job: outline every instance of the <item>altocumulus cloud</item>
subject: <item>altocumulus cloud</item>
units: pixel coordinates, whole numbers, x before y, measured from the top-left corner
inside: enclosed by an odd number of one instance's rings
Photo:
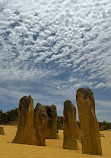
[[[64,96],[68,96],[68,98],[73,96],[72,90],[76,91],[78,87],[86,86],[94,89],[99,89],[103,88],[110,89],[111,87],[111,4],[110,0],[62,0],[30,0],[16,0],[16,2],[13,0],[1,0],[0,4],[0,65],[1,93],[3,93],[6,95],[6,86],[3,87],[4,84],[9,83],[15,83],[13,87],[7,86],[9,93],[12,89],[12,95],[16,88],[17,93],[15,93],[17,97],[23,94],[27,94],[29,90],[35,96],[36,91],[39,96],[42,93],[43,96],[47,94],[51,96],[53,94],[52,98],[55,100],[59,95]],[[35,85],[42,89],[43,92],[39,91],[30,90],[32,87],[35,88]],[[26,82],[28,83],[25,88],[22,83]],[[44,98],[44,102],[49,100],[50,96],[49,99]],[[18,86],[21,86],[21,89],[18,89]],[[70,90],[66,92],[68,88]],[[43,98],[41,95],[41,101]],[[28,86],[31,88],[26,88]],[[23,88],[24,92],[22,94]]]

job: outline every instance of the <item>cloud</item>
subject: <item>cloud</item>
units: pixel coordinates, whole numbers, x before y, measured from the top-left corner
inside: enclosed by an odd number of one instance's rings
[[[47,83],[45,79],[42,79],[37,82],[33,81],[35,82],[27,81],[28,82],[21,80],[23,81],[11,81],[13,80],[6,82],[5,81],[0,84],[0,108],[2,108],[4,112],[5,111],[8,109],[12,109],[13,108],[18,107],[20,98],[23,96],[27,96],[31,95],[34,100],[34,106],[39,102],[44,105],[50,105],[55,104],[57,107],[58,114],[61,115],[63,114],[63,102],[67,99],[71,99],[73,96],[72,90],[71,92],[70,89],[66,89],[69,87],[64,87],[64,84],[61,82],[61,87],[58,88],[57,86],[60,85],[60,83],[54,82],[51,80],[50,79]]]
[[[111,5],[110,0],[90,0],[90,2],[87,0],[81,1],[83,0],[47,0],[49,1],[41,0],[23,0],[16,0],[16,4],[14,0],[1,0],[0,3],[0,73],[0,83],[7,84],[7,82],[12,83],[21,82],[25,83],[26,82],[33,84],[33,91],[30,93],[34,93],[35,85],[38,85],[41,81],[45,80],[46,85],[42,86],[43,91],[48,88],[49,96],[53,93],[53,98],[55,103],[60,104],[55,100],[57,100],[56,95],[57,97],[61,96],[61,105],[65,98],[69,98],[73,97],[73,91],[76,92],[77,88],[82,87],[89,87],[93,89],[100,89],[104,88],[109,89],[111,88],[111,27],[110,23],[111,19]],[[18,89],[18,84],[16,84],[11,91],[12,95],[9,96],[10,88],[6,93],[7,86],[5,89],[1,89],[1,95],[3,91],[3,93],[10,97],[14,98],[13,97],[14,92],[18,99],[21,95],[22,85],[20,92]],[[41,97],[41,101],[46,99],[49,103],[50,97],[45,98],[41,91],[40,93]],[[29,87],[26,94],[28,94]],[[47,94],[45,91],[45,95]]]
[[[109,100],[110,101],[106,100],[96,100],[96,104],[102,107],[106,108],[110,107],[108,108],[111,108],[111,101]]]

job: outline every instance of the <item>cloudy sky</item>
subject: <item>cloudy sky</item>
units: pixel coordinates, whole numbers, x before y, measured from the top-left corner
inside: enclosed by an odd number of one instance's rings
[[[99,121],[108,120],[106,121],[111,121],[111,0],[46,0],[0,0],[0,107],[5,111],[17,107],[19,103],[19,100],[22,96],[31,94],[34,100],[34,106],[38,102],[47,105],[55,104],[59,115],[63,115],[63,103],[66,99],[70,99],[76,106],[76,100],[75,98],[77,89],[81,87],[88,87],[92,89],[94,94],[96,106],[96,113]]]

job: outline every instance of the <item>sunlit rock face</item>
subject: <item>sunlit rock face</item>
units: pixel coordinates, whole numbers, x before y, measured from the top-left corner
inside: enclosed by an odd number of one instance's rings
[[[35,134],[37,138],[38,142],[38,145],[41,146],[45,146],[46,145],[45,140],[45,136],[47,124],[47,115],[45,107],[43,106],[39,103],[38,102],[34,111],[34,122]]]
[[[35,145],[39,144],[37,142],[37,139],[35,135],[34,128],[34,115],[33,100],[31,96],[28,97],[26,96],[22,97],[20,100],[19,107],[19,111],[18,126],[16,135],[13,141],[13,143],[24,144]]]
[[[76,114],[76,110],[75,106],[71,103],[72,102],[68,100],[64,102],[64,115],[63,124],[64,134],[63,132],[64,136],[63,143],[63,148],[66,149],[76,150],[78,149],[77,136],[77,131],[78,133],[77,129]]]
[[[82,142],[82,153],[85,154],[98,155],[102,155],[101,143],[100,138],[99,128],[98,123],[95,112],[95,107],[93,93],[90,89],[86,88],[87,89],[81,88],[77,90],[76,98],[78,110],[80,123],[81,127],[82,137],[81,144]]]
[[[47,123],[46,134],[46,138],[49,139],[57,139],[58,138],[57,131],[57,113],[56,106],[54,105],[50,105],[52,106],[45,106],[47,114]]]

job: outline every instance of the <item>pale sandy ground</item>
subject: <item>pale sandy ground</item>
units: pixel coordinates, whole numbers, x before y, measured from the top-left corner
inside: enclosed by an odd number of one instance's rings
[[[82,154],[80,142],[79,145],[79,149],[78,151],[72,150],[63,149],[62,147],[63,139],[63,131],[59,131],[59,139],[54,140],[50,139],[51,140],[46,140],[46,145],[48,146],[42,147],[38,146],[28,145],[15,144],[11,143],[16,133],[16,126],[3,126],[5,131],[6,136],[1,136],[0,134],[0,158],[99,158],[102,156],[95,156]],[[106,158],[111,158],[111,131],[102,131],[104,132],[100,132],[106,136],[101,138],[102,144],[103,156],[101,157]]]

